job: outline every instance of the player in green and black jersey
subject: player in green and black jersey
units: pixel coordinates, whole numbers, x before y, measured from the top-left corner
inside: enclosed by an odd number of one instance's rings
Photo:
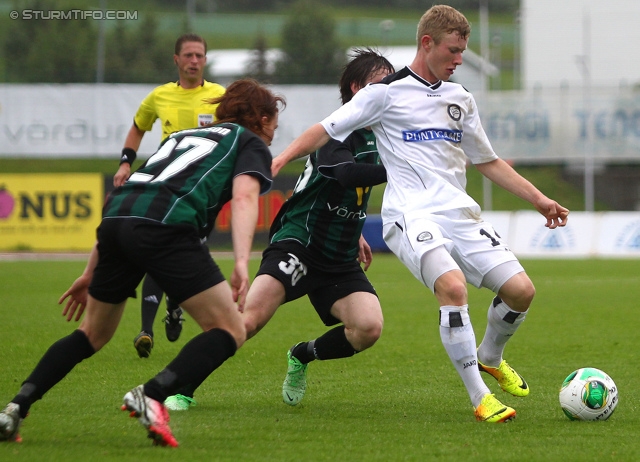
[[[380,336],[383,323],[382,311],[375,291],[364,272],[372,261],[371,249],[361,235],[371,186],[386,182],[386,171],[379,161],[374,137],[369,130],[357,130],[343,142],[332,141],[311,155],[291,197],[287,200],[272,224],[270,243],[265,251],[256,277],[250,288],[244,310],[244,319],[248,338],[256,334],[269,320],[281,304],[307,295],[325,325],[341,324],[314,341],[299,344],[291,350],[290,369],[282,391],[286,404],[296,405],[304,394],[307,363],[315,359],[330,359],[348,357],[373,345]],[[356,57],[345,67],[340,84],[342,101],[346,102],[361,88],[371,82],[379,81],[394,70],[388,60],[373,50],[356,50]],[[199,383],[193,383],[194,389],[185,389],[180,393],[192,395]],[[291,384],[295,381],[298,391],[292,391]]]
[[[219,104],[216,114],[219,123],[209,128],[184,131],[171,136],[123,186],[110,195],[105,205],[96,243],[84,272],[61,297],[67,319],[84,317],[78,329],[53,344],[23,383],[18,393],[0,413],[0,440],[20,441],[19,427],[34,402],[40,399],[79,363],[95,354],[113,338],[128,299],[133,294],[146,273],[151,275],[190,315],[204,331],[185,344],[175,359],[153,378],[125,394],[122,409],[137,417],[155,444],[178,446],[168,424],[169,416],[163,401],[186,385],[203,381],[244,343],[246,335],[241,314],[249,286],[248,264],[258,215],[259,194],[268,190],[271,184],[271,154],[267,146],[272,141],[283,99],[250,78],[232,83],[223,96],[211,101]],[[200,240],[212,225],[220,208],[229,200],[232,209],[231,223],[235,265],[228,283]]]
[[[363,129],[351,134],[344,142],[332,141],[310,156],[292,195],[285,203],[272,225],[270,244],[264,252],[260,268],[248,294],[244,314],[248,338],[256,334],[269,320],[280,305],[306,295],[326,326],[340,324],[313,341],[296,344],[288,353],[289,367],[283,387],[284,403],[295,405],[303,398],[306,387],[307,364],[315,359],[327,360],[347,357],[371,347],[379,338],[383,325],[383,315],[376,292],[364,273],[371,262],[372,252],[361,234],[371,187],[386,181],[386,171],[379,161],[375,138],[369,130]],[[374,50],[364,49],[355,51],[355,56],[345,68],[340,83],[342,102],[347,103],[355,93],[368,84],[377,82],[394,71],[390,62]]]
[[[223,205],[231,199],[233,180],[237,175],[248,174],[262,178],[262,194],[270,188],[271,182],[268,178],[270,162],[269,151],[264,149],[264,143],[256,134],[237,124],[224,123],[209,127],[180,131],[169,136],[154,155],[149,158],[142,167],[132,174],[124,185],[110,193],[103,210],[103,219],[116,218],[137,219],[142,218],[156,223],[190,225],[197,230],[200,238],[208,236],[212,224]]]
[[[326,263],[331,269],[335,269],[336,264],[346,263],[350,266],[358,257],[358,243],[366,217],[366,211],[372,186],[386,181],[386,172],[379,162],[375,138],[372,132],[364,128],[353,133],[342,143],[332,140],[317,152],[310,155],[304,171],[298,180],[293,194],[281,208],[271,227],[270,242],[274,244],[289,241],[297,242],[302,247],[299,252],[314,259],[321,258],[318,264]]]

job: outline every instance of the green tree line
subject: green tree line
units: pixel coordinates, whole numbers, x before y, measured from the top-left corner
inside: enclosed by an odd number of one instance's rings
[[[289,8],[297,0],[191,0],[195,12],[210,12],[214,11],[227,12],[250,12],[254,11],[271,12]],[[322,5],[341,7],[347,5],[351,7],[367,9],[374,8],[404,9],[416,11],[426,10],[430,6],[439,2],[427,2],[420,0],[323,0]],[[487,2],[490,11],[506,13],[515,13],[519,6],[519,0],[491,0]],[[478,10],[478,0],[442,0],[441,3],[445,3],[461,10]],[[167,7],[175,6],[176,0],[155,0],[158,4]]]
[[[100,21],[73,19],[48,19],[37,15],[27,20],[20,17],[3,24],[3,34],[2,52],[4,59],[3,81],[13,83],[87,83],[96,81],[97,76]],[[175,79],[175,71],[172,59],[173,40],[158,33],[154,14],[144,15],[136,28],[127,28],[123,21],[115,21],[115,26],[102,36],[104,48],[104,82],[121,83],[146,83]],[[37,0],[26,3],[22,2],[17,10],[49,11],[70,11],[74,9],[87,10],[86,6],[63,3],[55,0]]]
[[[14,0],[11,6],[13,10],[59,11],[101,9],[136,11],[138,20],[101,21],[93,20],[32,18],[27,20],[20,17],[12,19],[7,15],[0,16],[0,82],[21,83],[156,83],[170,81],[177,78],[172,57],[174,40],[183,33],[192,31],[190,19],[209,16],[213,13],[276,13],[285,19],[278,37],[267,36],[259,32],[246,43],[253,43],[255,58],[244,74],[275,84],[334,84],[345,61],[344,47],[337,35],[335,13],[348,8],[351,13],[365,17],[377,8],[409,12],[417,16],[429,6],[420,0],[189,0],[185,2],[173,0],[146,0],[132,5],[126,0]],[[489,0],[489,10],[512,14],[519,8],[519,0]],[[266,51],[275,41],[283,52],[273,74],[267,74]],[[465,11],[478,11],[478,0],[447,0],[446,3]],[[213,44],[225,39],[212,30],[205,38]],[[176,19],[167,31],[166,15],[173,15]],[[164,25],[161,31],[159,17]]]
[[[144,11],[132,25],[122,21],[114,21],[107,30],[100,30],[102,21],[70,19],[49,19],[36,16],[27,20],[21,17],[11,20],[3,17],[0,28],[1,51],[4,66],[0,66],[0,81],[12,83],[89,83],[98,81],[109,83],[153,83],[171,81],[177,77],[172,57],[175,38],[190,30],[186,19],[178,31],[160,33],[156,17],[152,11]],[[273,83],[290,84],[300,83],[309,84],[335,83],[345,60],[344,53],[337,38],[335,21],[329,10],[315,0],[298,0],[287,9],[287,18],[282,28],[282,57],[276,64],[275,73],[266,76],[264,54],[267,48],[265,37],[255,37],[255,60],[246,71],[246,75]],[[19,10],[28,9],[36,11],[65,11],[88,8],[62,0],[32,0],[20,3]]]

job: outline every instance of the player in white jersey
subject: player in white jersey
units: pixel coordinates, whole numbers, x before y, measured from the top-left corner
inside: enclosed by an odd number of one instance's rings
[[[485,176],[498,185],[532,204],[546,219],[546,226],[552,229],[566,224],[569,210],[547,197],[496,155],[482,127],[473,96],[460,85],[448,82],[461,60],[471,31],[465,16],[450,6],[436,5],[425,12],[418,25],[416,56],[410,66],[360,90],[355,97],[321,122],[310,127],[274,160],[271,171],[275,174],[288,161],[313,151],[331,138],[342,140],[355,129],[370,125],[375,133],[382,162],[387,170],[388,181],[382,208],[384,240],[389,247],[422,283],[433,291],[440,305],[440,331],[442,343],[467,389],[477,420],[488,422],[505,422],[515,417],[515,410],[501,403],[490,391],[482,379],[480,370],[495,377],[502,389],[515,396],[527,396],[530,390],[526,382],[502,357],[506,343],[524,319],[535,294],[534,286],[515,256],[489,223],[482,220],[480,207],[466,192],[466,165],[469,160]],[[468,309],[467,283],[488,288],[497,294],[488,310],[488,324],[483,340],[477,349]]]

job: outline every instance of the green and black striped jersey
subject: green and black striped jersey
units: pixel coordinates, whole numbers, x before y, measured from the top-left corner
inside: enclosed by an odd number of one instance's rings
[[[320,259],[325,263],[333,263],[352,262],[357,258],[359,247],[358,243],[366,217],[367,204],[371,191],[371,186],[344,188],[332,175],[332,168],[348,162],[359,164],[379,164],[379,160],[375,137],[371,131],[364,129],[353,132],[344,142],[332,140],[317,152],[310,155],[303,172],[299,178],[291,197],[285,202],[271,226],[271,243],[293,240],[304,246],[313,258]]]
[[[208,235],[222,206],[231,199],[233,178],[242,174],[252,175],[260,181],[262,195],[271,188],[271,154],[265,143],[254,133],[237,124],[225,123],[203,128],[185,130],[174,133],[163,142],[160,147],[125,183],[110,194],[103,209],[103,217],[129,217],[142,218],[168,224],[183,224],[195,226],[203,238]]]

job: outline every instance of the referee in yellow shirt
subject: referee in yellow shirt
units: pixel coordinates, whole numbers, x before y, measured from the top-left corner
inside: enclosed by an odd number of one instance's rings
[[[173,58],[178,71],[179,77],[177,81],[158,86],[145,97],[138,109],[125,141],[119,168],[114,177],[113,183],[115,187],[121,186],[128,179],[142,139],[146,132],[151,130],[156,119],[160,119],[162,127],[162,140],[177,131],[206,125],[214,122],[216,106],[206,103],[206,99],[216,98],[225,93],[225,87],[203,79],[207,47],[204,38],[194,34],[184,34],[177,39]],[[153,344],[153,323],[164,291],[147,275],[142,288],[142,331],[134,338],[134,345],[140,357],[149,357]],[[164,320],[168,341],[176,341],[181,333],[183,320],[181,308],[167,299],[167,314]],[[187,408],[190,403],[185,403]]]

